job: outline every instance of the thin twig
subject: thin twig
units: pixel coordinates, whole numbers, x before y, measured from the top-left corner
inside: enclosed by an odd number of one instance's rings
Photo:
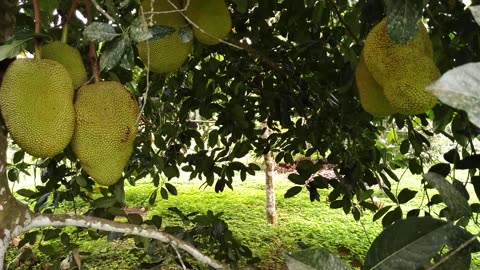
[[[92,74],[93,76],[94,82],[98,82],[100,81],[100,77],[99,73],[100,73],[97,61],[96,52],[96,46],[94,42],[90,40],[89,45],[89,60],[90,66],[92,70]],[[91,8],[92,0],[87,0],[85,1],[87,20],[87,25],[90,25],[92,22],[92,15]]]
[[[40,34],[41,32],[41,24],[40,7],[39,0],[35,0],[33,1],[34,11],[34,22],[35,24],[34,29],[36,34]],[[40,45],[41,47],[41,41],[39,37],[36,37],[35,40],[35,46],[34,44],[35,52],[35,58],[40,59],[41,59],[41,50]]]
[[[468,240],[459,246],[454,250],[449,253],[436,263],[433,265],[425,269],[428,270],[433,270],[448,260],[452,257],[457,253],[466,247],[472,242],[476,240],[479,235],[480,234],[476,234]]]
[[[107,19],[113,22],[116,20],[108,14],[96,1],[97,0],[90,0],[98,11],[104,15]]]
[[[175,246],[171,245],[172,247],[175,251],[181,265],[183,270],[186,270],[187,269],[180,254],[178,250]]]
[[[337,6],[334,1],[330,0],[328,0],[329,4],[333,7],[334,11],[336,14],[341,24],[342,23],[345,27],[346,29],[352,37],[356,43],[356,44],[360,45],[362,44],[355,35],[349,26],[344,20]]]
[[[74,13],[75,12],[77,7],[79,3],[79,0],[73,0],[70,8],[64,20],[63,25],[70,24],[72,18]]]
[[[183,13],[180,13],[190,24],[199,30],[203,33],[216,40],[227,45],[237,49],[243,50],[243,47],[237,45],[224,40],[214,36],[207,32],[203,29],[201,28],[194,22],[182,12]],[[168,1],[176,10],[180,10],[180,8],[175,5],[171,0],[168,0]],[[188,6],[189,2],[189,0],[188,0],[186,6]]]

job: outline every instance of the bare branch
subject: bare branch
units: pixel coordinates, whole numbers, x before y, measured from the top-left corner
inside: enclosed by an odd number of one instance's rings
[[[96,1],[97,0],[91,0],[91,1],[97,10],[102,14],[109,20],[113,22],[115,22],[115,19],[108,14]]]
[[[215,269],[228,269],[225,265],[205,255],[192,245],[165,232],[154,229],[127,223],[122,223],[110,220],[103,219],[95,217],[64,214],[42,214],[34,217],[31,221],[24,229],[25,232],[33,228],[50,226],[57,227],[72,226],[95,229],[106,231],[130,234],[158,240],[162,242],[170,244],[173,248],[179,248],[187,252],[197,260],[210,266]]]

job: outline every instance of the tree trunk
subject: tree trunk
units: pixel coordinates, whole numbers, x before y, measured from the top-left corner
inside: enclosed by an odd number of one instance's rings
[[[273,158],[272,153],[269,151],[263,154],[265,167],[266,199],[266,210],[267,222],[270,224],[277,224],[277,217],[275,200],[274,185],[273,178],[275,166],[275,162]],[[264,139],[268,138],[270,132],[266,121],[263,125],[264,129],[264,132],[262,136]]]

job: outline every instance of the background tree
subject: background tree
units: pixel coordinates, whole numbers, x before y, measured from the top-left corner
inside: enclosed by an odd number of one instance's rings
[[[250,153],[274,153],[276,161],[293,162],[295,156],[319,157],[300,161],[289,179],[295,184],[285,196],[293,196],[305,188],[309,191],[311,201],[320,200],[318,189],[330,189],[329,199],[332,208],[340,208],[358,220],[366,209],[375,211],[386,229],[372,245],[365,263],[367,269],[379,266],[393,269],[392,262],[411,262],[420,267],[434,260],[446,265],[470,261],[471,252],[478,251],[476,238],[463,229],[479,209],[461,195],[467,183],[478,187],[478,166],[475,143],[480,130],[469,122],[467,114],[445,104],[438,104],[433,110],[421,115],[394,115],[384,119],[374,118],[363,110],[356,95],[354,73],[364,38],[373,26],[386,15],[400,25],[389,34],[400,41],[414,34],[417,20],[423,16],[428,26],[434,49],[434,59],[442,74],[453,67],[478,60],[479,28],[469,10],[459,1],[419,3],[415,1],[310,1],[237,0],[227,1],[231,12],[233,29],[226,42],[211,47],[196,42],[188,60],[178,71],[166,74],[151,73],[138,58],[137,43],[144,39],[137,33],[152,33],[145,28],[137,1],[93,1],[92,16],[95,23],[87,27],[81,17],[72,17],[68,30],[68,43],[80,49],[88,62],[89,42],[95,41],[98,46],[100,78],[121,82],[140,100],[143,115],[133,154],[120,181],[113,186],[99,187],[82,169],[70,148],[52,158],[30,160],[23,150],[16,151],[7,164],[7,141],[4,135],[1,151],[0,184],[2,242],[0,248],[2,257],[11,238],[41,226],[74,226],[113,231],[155,239],[170,245],[169,251],[177,255],[179,248],[215,268],[224,268],[222,264],[203,255],[199,250],[207,249],[204,241],[193,241],[194,237],[205,237],[214,248],[207,251],[220,261],[236,268],[240,257],[252,257],[247,248],[239,243],[219,218],[208,214],[201,220],[204,230],[181,231],[182,240],[160,230],[162,220],[157,215],[148,220],[124,211],[124,184],[147,178],[156,188],[148,200],[153,204],[159,192],[163,199],[178,192],[169,180],[185,172],[219,192],[233,187],[234,176],[238,174],[243,182],[261,168],[253,163],[245,164],[238,159]],[[34,53],[31,40],[43,36],[33,34],[33,1],[4,1],[0,13],[3,36],[11,36],[13,4],[17,3],[15,32],[0,52],[3,69],[23,49]],[[422,174],[425,195],[434,186],[442,197],[431,198],[431,203],[446,203],[440,219],[429,218],[430,213],[414,209],[405,214],[402,205],[418,193],[407,190],[396,192],[391,183],[400,181],[392,170],[406,166],[414,174]],[[72,5],[71,1],[40,1],[41,31],[57,41],[62,36],[61,22]],[[32,202],[31,210],[18,202],[9,190],[7,180],[17,181],[20,174],[39,168],[42,183],[33,190],[21,190],[16,194]],[[440,134],[446,135],[455,146],[444,154],[445,162],[433,165],[427,161],[431,141]],[[92,204],[86,215],[52,214],[53,206],[70,201],[77,196]],[[407,133],[399,144],[400,155],[395,155],[376,139],[389,126]],[[378,183],[396,206],[379,209],[371,200],[372,190]],[[316,174],[324,163],[333,164],[336,177],[330,180]],[[444,179],[457,169],[469,169],[469,177],[463,181]],[[201,119],[215,121],[214,126],[206,130],[190,117],[192,112],[198,113]],[[41,232],[34,230],[25,234],[21,244],[34,243]],[[77,10],[86,16],[89,5],[86,0]],[[125,216],[129,222],[123,224],[111,221],[117,216]],[[145,247],[157,242],[137,238],[139,245]],[[271,132],[268,137],[262,136],[264,120]],[[394,235],[401,235],[404,242],[392,245]],[[65,239],[66,253],[75,247]],[[442,246],[448,246],[446,254],[437,255]],[[89,74],[95,76],[95,65],[90,65]],[[95,190],[100,191],[100,197],[91,197]],[[57,230],[55,237],[68,237]],[[414,257],[407,246],[416,248]],[[162,34],[166,29],[156,28]],[[227,250],[235,250],[234,256]],[[402,254],[410,254],[406,260]]]

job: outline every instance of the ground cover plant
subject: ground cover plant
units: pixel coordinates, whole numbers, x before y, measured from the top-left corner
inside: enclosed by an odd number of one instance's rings
[[[2,114],[0,138],[0,269],[13,262],[35,260],[32,247],[37,248],[42,267],[79,269],[87,259],[74,239],[89,237],[92,244],[101,239],[131,244],[117,254],[148,268],[174,264],[180,268],[240,269],[245,265],[259,265],[258,258],[247,245],[270,240],[280,247],[264,261],[284,262],[289,269],[345,269],[361,263],[364,269],[470,269],[479,251],[478,224],[480,188],[478,94],[480,14],[476,1],[310,0],[146,0],[72,0],[66,1],[0,0],[0,110]],[[301,198],[309,204],[327,205],[330,209],[306,226],[318,231],[329,228],[328,213],[334,210],[359,222],[365,212],[370,212],[382,227],[371,243],[360,239],[359,251],[350,246],[351,257],[333,256],[346,251],[332,241],[285,255],[280,253],[291,246],[292,229],[282,230],[280,224],[267,238],[241,227],[243,220],[260,218],[259,205],[265,208],[265,223],[295,221],[294,214],[282,215],[282,210],[299,206],[295,214],[309,221],[313,214],[302,210]],[[200,182],[200,193],[215,195],[212,205],[184,204],[153,209],[160,201],[175,201],[183,184],[174,180],[181,177]],[[229,197],[261,171],[265,171],[264,204],[246,192]],[[274,164],[285,163],[296,168],[288,172],[283,198],[274,195]],[[29,177],[35,177],[35,186],[12,190],[11,185]],[[419,179],[413,188],[400,180],[405,171]],[[247,204],[244,211],[234,208],[218,209],[231,201]],[[149,184],[147,197],[131,187]],[[6,251],[15,246],[25,251],[19,258]],[[139,196],[149,206],[129,206]],[[356,239],[357,232],[344,229],[348,239]],[[61,43],[62,50],[48,51],[49,46]],[[448,144],[437,146],[444,139]]]

